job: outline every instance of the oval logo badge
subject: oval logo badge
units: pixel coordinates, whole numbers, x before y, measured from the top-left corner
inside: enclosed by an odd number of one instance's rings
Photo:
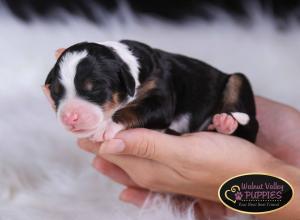
[[[272,212],[284,207],[292,200],[293,194],[293,189],[291,185],[284,179],[266,174],[258,173],[253,173],[249,174],[246,174],[234,177],[224,182],[220,187],[218,193],[219,198],[223,204],[229,208],[234,210],[238,212],[250,214],[260,214]]]

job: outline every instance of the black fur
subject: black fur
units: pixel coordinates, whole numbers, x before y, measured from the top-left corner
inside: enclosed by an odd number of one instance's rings
[[[168,126],[174,118],[186,113],[190,113],[191,119],[188,132],[193,132],[198,131],[201,125],[209,118],[218,113],[242,112],[247,113],[250,117],[249,123],[245,126],[240,125],[233,135],[245,138],[254,143],[258,129],[258,124],[256,118],[256,113],[253,93],[250,84],[244,75],[239,74],[241,81],[241,85],[238,98],[236,102],[226,106],[226,103],[222,103],[223,108],[219,108],[223,99],[224,91],[230,75],[223,73],[207,64],[198,60],[177,54],[173,54],[157,49],[151,49],[148,45],[133,41],[123,40],[122,42],[128,45],[136,56],[140,58],[142,68],[140,74],[140,78],[141,84],[150,78],[156,78],[158,82],[157,88],[150,94],[137,111],[138,114],[142,115],[144,122],[142,126],[156,129]],[[150,114],[145,114],[148,109],[156,109]]]
[[[119,98],[123,101],[127,99],[127,95],[133,96],[135,87],[135,83],[133,78],[129,72],[128,66],[120,59],[120,57],[109,48],[98,44],[83,42],[70,47],[62,54],[53,68],[50,72],[44,84],[50,84],[50,89],[52,97],[54,100],[57,107],[59,103],[59,100],[63,97],[64,93],[63,87],[58,79],[59,77],[59,64],[61,60],[66,52],[88,50],[88,56],[80,61],[77,67],[75,81],[74,80],[77,95],[92,102],[102,105],[107,101],[112,99],[112,95],[115,91],[119,93]],[[87,79],[93,82],[94,86],[93,91],[88,91],[84,89],[84,84]],[[55,93],[55,87],[60,87],[59,92]]]
[[[112,117],[115,122],[124,124],[128,127],[143,127],[153,129],[166,129],[167,133],[177,134],[168,128],[173,120],[184,114],[190,114],[190,122],[186,132],[192,132],[199,131],[202,125],[210,119],[217,113],[223,113],[240,112],[247,113],[250,117],[250,122],[244,126],[240,125],[233,135],[241,137],[254,143],[258,129],[258,124],[255,117],[256,115],[254,99],[250,84],[244,75],[240,74],[229,75],[224,73],[205,63],[198,60],[181,55],[169,53],[158,49],[154,49],[145,44],[139,42],[126,40],[120,42],[126,45],[138,59],[140,66],[139,80],[141,91],[143,86],[152,81],[156,84],[134,100],[117,111]],[[140,91],[134,91],[135,85],[134,81],[129,72],[129,68],[114,51],[112,48],[92,43],[80,43],[67,49],[64,53],[72,51],[79,51],[84,49],[88,51],[88,57],[84,58],[78,65],[74,84],[75,83],[78,95],[86,99],[101,105],[107,101],[112,99],[112,94],[116,92],[120,95],[120,102],[125,102],[127,97],[131,96],[136,92],[138,96]],[[58,105],[60,99],[63,95],[63,89],[60,90],[60,95],[53,96],[55,86],[59,81],[54,81],[54,86],[52,81],[57,78],[58,64],[56,64],[50,73],[45,84],[51,84],[50,89],[53,98]],[[95,85],[95,89],[91,91],[82,90],[85,80],[92,80]],[[208,127],[205,125],[202,131]]]

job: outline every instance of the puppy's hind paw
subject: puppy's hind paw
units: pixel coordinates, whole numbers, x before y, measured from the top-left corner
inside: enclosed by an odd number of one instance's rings
[[[226,134],[230,135],[231,134],[236,130],[238,126],[238,122],[230,115],[225,113],[220,113],[222,114],[217,114],[213,116],[212,123],[213,124],[209,126],[209,130],[214,129],[219,133]]]

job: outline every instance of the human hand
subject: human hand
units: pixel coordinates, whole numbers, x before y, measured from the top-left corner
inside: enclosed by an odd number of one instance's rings
[[[224,216],[225,208],[220,204],[203,200],[203,198],[207,200],[218,201],[217,196],[218,187],[225,180],[237,174],[256,171],[265,164],[270,156],[263,151],[247,141],[237,138],[209,132],[204,132],[187,135],[182,137],[172,136],[157,132],[145,129],[133,129],[127,131],[121,132],[117,135],[117,139],[106,142],[101,145],[98,157],[94,161],[95,168],[116,181],[129,187],[122,192],[121,199],[132,203],[139,206],[142,205],[147,195],[147,191],[141,188],[151,189],[152,191],[163,192],[174,192],[192,196],[202,198],[201,202],[197,204],[197,214],[206,217]],[[96,152],[99,148],[99,144],[93,143],[86,140],[80,140],[79,145],[84,149],[91,152]],[[112,155],[111,149],[120,150],[120,140],[124,141],[124,143],[129,149]],[[237,161],[241,161],[244,163],[237,166]],[[250,158],[256,158],[256,165]],[[242,160],[240,155],[247,155]],[[225,162],[229,159],[230,163]],[[251,163],[253,167],[249,166]]]
[[[256,97],[256,101],[258,112],[258,119],[261,125],[261,128],[258,135],[258,145],[259,145],[276,156],[285,161],[288,161],[292,164],[296,165],[297,161],[296,159],[300,149],[295,149],[298,135],[295,129],[299,124],[299,112],[291,107],[280,104],[260,97]],[[95,167],[101,172],[115,180],[129,186],[129,187],[122,192],[121,199],[138,205],[142,204],[147,194],[146,190],[131,188],[135,185],[128,175],[118,167],[98,157],[94,162]],[[219,204],[205,201],[201,203],[202,211],[207,213],[208,209],[211,210],[216,214],[216,207],[220,214],[224,212],[219,208],[223,207]],[[81,147],[87,150],[88,142],[81,141]],[[293,132],[283,138],[280,132],[289,134],[288,131],[290,131],[293,130]],[[282,139],[286,141],[285,145],[280,145]],[[99,145],[94,145],[94,150],[98,149]],[[281,154],[279,149],[285,149]],[[279,121],[280,126],[276,126]],[[131,185],[127,184],[130,180]],[[288,147],[284,148],[287,144]],[[289,151],[290,148],[293,152]]]
[[[105,159],[122,168],[138,186],[159,192],[170,192],[193,196],[206,199],[213,201],[218,201],[217,191],[222,182],[233,176],[243,173],[258,171],[272,163],[274,158],[269,154],[249,142],[239,138],[208,132],[202,132],[179,137],[168,135],[154,131],[145,129],[131,129],[117,134],[116,138],[103,143],[99,150],[98,155]]]

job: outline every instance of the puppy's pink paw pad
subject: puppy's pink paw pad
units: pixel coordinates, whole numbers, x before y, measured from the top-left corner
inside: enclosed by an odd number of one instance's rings
[[[213,120],[212,120],[214,128],[218,131],[217,132],[224,134],[231,134],[236,130],[238,126],[238,122],[230,115],[225,113],[220,113],[222,114],[217,114],[213,116]]]
[[[120,124],[118,124],[112,121],[110,121],[107,126],[105,130],[104,136],[104,140],[109,140],[114,138],[118,132],[124,129],[124,126]]]

